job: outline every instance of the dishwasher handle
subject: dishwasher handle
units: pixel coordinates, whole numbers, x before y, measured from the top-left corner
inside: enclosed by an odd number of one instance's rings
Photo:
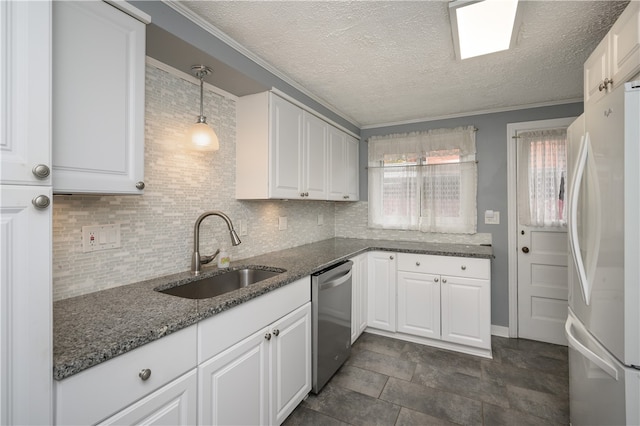
[[[350,269],[347,273],[339,277],[326,282],[322,283],[319,288],[320,291],[336,287],[343,284],[352,278],[352,272]]]

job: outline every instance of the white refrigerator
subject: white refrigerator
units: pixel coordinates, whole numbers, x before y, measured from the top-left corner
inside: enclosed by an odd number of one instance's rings
[[[621,85],[595,103],[585,105],[585,113],[568,128],[569,147],[568,156],[571,175],[568,193],[570,258],[569,263],[569,312],[565,328],[569,344],[570,402],[570,417],[572,425],[640,425],[640,80]]]

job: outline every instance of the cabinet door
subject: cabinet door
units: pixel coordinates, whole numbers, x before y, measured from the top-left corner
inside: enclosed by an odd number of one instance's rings
[[[49,77],[51,70],[50,56],[51,2],[3,1],[0,4],[0,157],[2,165],[0,169],[0,180],[3,184],[26,185],[51,185],[50,176],[40,178],[32,171],[36,165],[43,165],[49,170],[51,166],[50,106],[51,102],[51,90]]]
[[[302,109],[277,96],[273,95],[270,98],[270,120],[271,124],[270,135],[270,198],[300,198],[302,173]]]
[[[607,90],[601,90],[600,86],[606,78],[609,78],[608,51],[608,37],[605,37],[599,44],[589,57],[584,64],[584,102],[587,103],[595,102],[606,94]]]
[[[104,425],[132,425],[136,424],[153,425],[192,425],[196,423],[197,370],[194,369],[146,397],[99,424]]]
[[[397,293],[398,299],[398,322],[397,331],[409,334],[436,339],[440,339],[440,277],[436,275],[398,271],[398,289]]]
[[[269,341],[264,338],[269,329],[263,329],[202,364],[198,368],[198,424],[209,425],[248,425],[267,424],[269,420],[268,397],[269,363]]]
[[[368,281],[369,285],[368,304],[368,326],[379,329],[394,332],[396,331],[396,262],[394,253],[376,252],[371,252],[368,258]]]
[[[270,392],[271,424],[281,424],[286,418],[306,396],[311,389],[311,304],[308,303],[275,323],[269,328],[272,336],[270,343],[271,357]]]
[[[610,54],[609,53],[610,69],[610,74],[613,81],[613,88],[628,81],[640,70],[640,4],[634,1],[629,4],[623,13],[614,24],[609,32]]]
[[[328,136],[327,136],[329,125],[322,120],[304,111],[304,149],[303,182],[302,189],[307,199],[325,200],[327,197],[327,149]]]
[[[346,181],[345,185],[346,199],[348,201],[359,201],[359,141],[353,137],[347,136],[346,143]]]
[[[353,344],[358,337],[363,333],[367,326],[367,288],[368,284],[367,279],[367,254],[362,254],[351,259],[354,263],[352,270],[352,310],[351,343]]]
[[[104,193],[141,194],[142,190],[136,188],[137,182],[143,181],[144,165],[145,27],[143,23],[102,1],[77,2],[54,1],[53,6],[53,183],[55,193]]]
[[[491,348],[490,324],[491,320],[490,315],[491,311],[490,304],[490,280],[455,277],[442,275],[441,280],[441,317],[442,339],[448,341],[487,349]]]
[[[347,171],[346,169],[347,165],[345,155],[346,134],[337,128],[330,126],[329,131],[329,174],[328,197],[331,200],[336,200],[343,201],[346,194],[346,187],[345,187]]]
[[[52,314],[51,297],[51,261],[52,245],[51,234],[52,218],[51,207],[40,210],[35,208],[31,201],[38,196],[46,196],[52,199],[51,187],[1,185],[0,190],[0,290],[0,390],[0,424],[52,424],[52,373],[51,318]]]

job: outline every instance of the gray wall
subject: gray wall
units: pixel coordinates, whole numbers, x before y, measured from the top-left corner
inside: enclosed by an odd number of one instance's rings
[[[474,125],[478,130],[476,135],[478,170],[478,232],[491,233],[495,258],[492,263],[492,324],[507,327],[509,322],[508,269],[507,172],[507,124],[512,123],[577,116],[583,112],[582,102],[556,106],[535,108],[441,120],[424,122],[362,130],[360,148],[360,200],[366,200],[368,195],[367,185],[368,181],[365,167],[367,163],[368,147],[366,142],[371,136],[420,131],[437,128],[451,128],[459,126]],[[484,225],[484,210],[500,210],[500,225]]]

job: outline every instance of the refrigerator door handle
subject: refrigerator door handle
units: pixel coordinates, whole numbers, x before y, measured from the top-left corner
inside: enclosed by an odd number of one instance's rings
[[[616,368],[608,362],[590,350],[584,345],[574,336],[573,331],[574,321],[573,317],[569,315],[565,324],[565,333],[571,347],[575,349],[605,372],[610,376],[617,381],[618,379],[618,372]]]
[[[577,207],[580,187],[584,173],[587,160],[587,154],[589,142],[589,133],[581,138],[580,148],[577,162],[575,168],[570,200],[569,231],[569,240],[572,250],[572,257],[577,269],[581,289],[584,302],[588,306],[590,303],[590,291],[584,264],[581,254],[577,226]]]

